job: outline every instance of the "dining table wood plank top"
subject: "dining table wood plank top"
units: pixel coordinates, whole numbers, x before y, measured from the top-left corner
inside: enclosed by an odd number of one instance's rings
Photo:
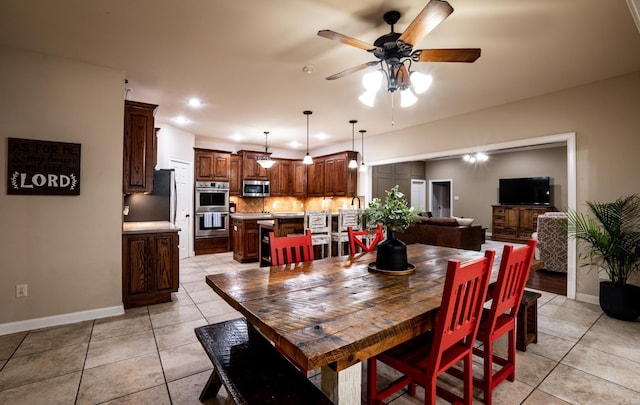
[[[454,259],[463,262],[483,257],[484,252],[420,244],[407,245],[408,261],[415,266],[415,273],[400,275],[392,275],[370,270],[369,265],[375,262],[376,252],[328,258],[298,264],[256,268],[206,276],[206,281],[209,286],[269,339],[285,355],[304,371],[320,368],[338,373],[384,351],[431,329],[440,305],[448,260]],[[496,281],[502,249],[497,249],[490,284]],[[345,403],[334,397],[334,402]]]

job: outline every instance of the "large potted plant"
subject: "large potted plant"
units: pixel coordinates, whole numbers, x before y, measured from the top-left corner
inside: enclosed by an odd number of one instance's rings
[[[377,246],[376,268],[380,270],[399,271],[406,271],[409,267],[406,250],[406,244],[397,238],[396,232],[401,232],[406,229],[415,222],[417,213],[414,209],[409,207],[403,193],[398,190],[398,184],[390,190],[386,190],[386,198],[384,203],[378,198],[374,198],[366,209],[364,209],[361,218],[363,224],[372,226],[381,223],[387,228],[387,238]]]
[[[588,214],[578,213],[572,210],[568,211],[568,226],[569,236],[577,240],[582,250],[578,257],[585,262],[581,266],[594,266],[601,272],[607,275],[608,281],[601,281],[599,298],[600,306],[605,313],[613,318],[631,321],[637,319],[640,314],[640,287],[628,283],[628,278],[640,268],[640,197],[635,194],[622,197],[613,202],[603,203],[591,201],[587,201]]]

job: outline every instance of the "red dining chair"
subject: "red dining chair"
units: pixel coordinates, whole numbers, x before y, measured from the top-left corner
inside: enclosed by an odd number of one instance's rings
[[[484,379],[474,378],[474,385],[483,389],[484,393],[484,403],[488,405],[492,404],[492,391],[499,383],[508,378],[512,383],[515,379],[516,343],[516,328],[518,311],[529,273],[537,241],[529,240],[527,245],[516,249],[511,245],[505,245],[502,255],[498,277],[492,292],[492,302],[490,308],[484,310],[477,337],[483,344],[482,348],[478,347],[474,348],[474,353],[484,358]],[[508,351],[506,359],[493,353],[493,346],[495,341],[508,332]],[[493,368],[494,363],[502,367],[494,373]]]
[[[350,250],[351,255],[355,254],[356,250],[356,246],[358,246],[365,252],[369,252],[373,251],[378,243],[384,239],[383,234],[382,224],[378,224],[376,230],[361,230],[355,231],[351,226],[347,227],[348,238]],[[370,242],[366,242],[369,237],[374,237]]]
[[[382,400],[408,385],[410,395],[415,395],[415,383],[425,388],[425,404],[435,404],[437,395],[451,401],[459,401],[463,399],[465,404],[471,404],[473,387],[472,374],[472,353],[479,322],[487,292],[488,282],[496,251],[487,250],[484,257],[461,264],[458,260],[449,260],[442,296],[442,302],[437,317],[433,333],[423,334],[386,351],[368,360],[367,379],[368,404],[383,404]],[[464,399],[436,385],[437,377],[462,360],[464,369]],[[377,371],[376,373],[377,359],[400,372],[402,376],[380,391],[376,388]]]
[[[314,255],[312,242],[311,231],[307,229],[306,234],[302,235],[279,237],[275,237],[274,232],[269,232],[269,236],[271,257],[271,262],[274,266],[286,264],[305,262],[314,260]]]

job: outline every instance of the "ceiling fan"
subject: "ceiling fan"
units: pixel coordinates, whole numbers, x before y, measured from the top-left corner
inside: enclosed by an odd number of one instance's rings
[[[403,33],[394,32],[394,24],[400,19],[400,13],[396,11],[389,11],[384,14],[383,19],[391,28],[391,32],[376,39],[372,45],[363,41],[329,30],[318,31],[319,36],[333,40],[371,52],[378,60],[364,63],[327,77],[326,80],[334,80],[359,71],[378,65],[380,70],[387,76],[387,90],[392,93],[397,90],[403,91],[411,85],[410,76],[412,72],[409,71],[412,62],[473,62],[480,56],[481,50],[477,48],[439,49],[413,49],[414,45],[422,38],[434,29],[452,13],[454,9],[447,1],[437,0],[431,0]],[[386,72],[383,67],[387,68]]]

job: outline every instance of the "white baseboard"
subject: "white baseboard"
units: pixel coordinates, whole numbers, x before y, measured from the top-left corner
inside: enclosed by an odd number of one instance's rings
[[[122,304],[117,306],[108,307],[58,315],[48,317],[38,318],[0,324],[0,336],[8,334],[37,329],[47,327],[63,325],[78,322],[120,315],[124,314],[124,308]]]
[[[593,304],[599,305],[599,296],[595,296],[581,293],[576,293],[576,300]]]

